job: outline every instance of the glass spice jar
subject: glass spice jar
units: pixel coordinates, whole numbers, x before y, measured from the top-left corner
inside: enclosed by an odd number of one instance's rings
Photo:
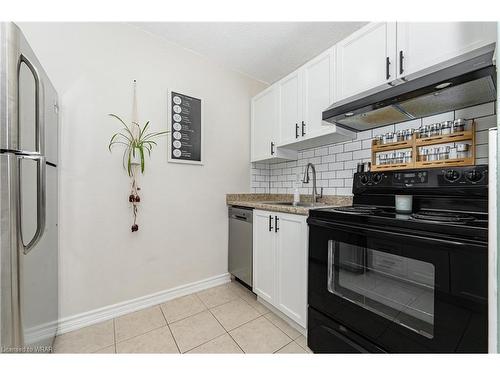
[[[466,120],[461,118],[460,118],[453,121],[452,131],[453,133],[460,132],[465,130],[466,122]]]

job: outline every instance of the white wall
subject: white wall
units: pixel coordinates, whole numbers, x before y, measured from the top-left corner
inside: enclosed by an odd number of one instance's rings
[[[126,24],[112,23],[24,23],[20,26],[59,93],[61,110],[60,153],[60,288],[61,318],[221,274],[227,272],[227,213],[224,194],[249,190],[250,170],[250,121],[249,108],[250,98],[264,88],[263,84],[213,63],[204,58]],[[138,101],[140,122],[151,121],[153,130],[165,130],[167,122],[167,89],[174,89],[204,99],[205,166],[196,166],[167,163],[167,139],[162,140],[153,154],[141,183],[141,201],[139,213],[139,233],[130,233],[131,213],[128,202],[129,180],[121,165],[121,149],[109,154],[107,145],[112,134],[119,129],[117,121],[107,117],[108,112],[131,118],[132,79],[138,80]]]

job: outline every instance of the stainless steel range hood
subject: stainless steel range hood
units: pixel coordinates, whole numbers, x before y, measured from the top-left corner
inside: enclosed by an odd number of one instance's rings
[[[424,117],[494,101],[496,100],[496,68],[492,64],[493,51],[488,53],[419,78],[389,88],[380,92],[351,101],[348,99],[334,104],[323,112],[323,120],[344,128],[357,132],[418,118]]]

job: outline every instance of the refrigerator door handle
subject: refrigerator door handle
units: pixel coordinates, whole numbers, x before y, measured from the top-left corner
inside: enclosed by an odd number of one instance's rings
[[[39,155],[18,155],[18,161],[19,165],[18,172],[18,195],[17,193],[18,200],[17,205],[18,203],[18,218],[19,228],[21,228],[21,178],[20,165],[22,159],[29,159],[37,161],[37,224],[35,233],[32,239],[25,245],[21,235],[21,244],[25,255],[29,253],[32,250],[42,237],[45,230],[46,218],[46,157]]]
[[[20,86],[19,82],[20,76],[20,64],[23,63],[28,67],[32,74],[34,78],[36,84],[35,99],[35,111],[36,143],[36,152],[40,154],[44,154],[44,143],[45,141],[44,136],[45,132],[43,118],[44,120],[44,115],[41,111],[44,105],[40,105],[41,100],[41,96],[43,92],[42,82],[40,78],[40,75],[37,69],[31,62],[27,57],[22,54],[20,56],[18,68],[17,79],[18,91],[20,90]],[[18,106],[19,104],[19,97],[18,99]]]

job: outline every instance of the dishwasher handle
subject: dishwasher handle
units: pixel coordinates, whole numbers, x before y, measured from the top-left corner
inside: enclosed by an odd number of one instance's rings
[[[253,213],[251,208],[242,208],[238,207],[230,206],[228,210],[229,218],[250,223],[252,223],[253,219]]]

